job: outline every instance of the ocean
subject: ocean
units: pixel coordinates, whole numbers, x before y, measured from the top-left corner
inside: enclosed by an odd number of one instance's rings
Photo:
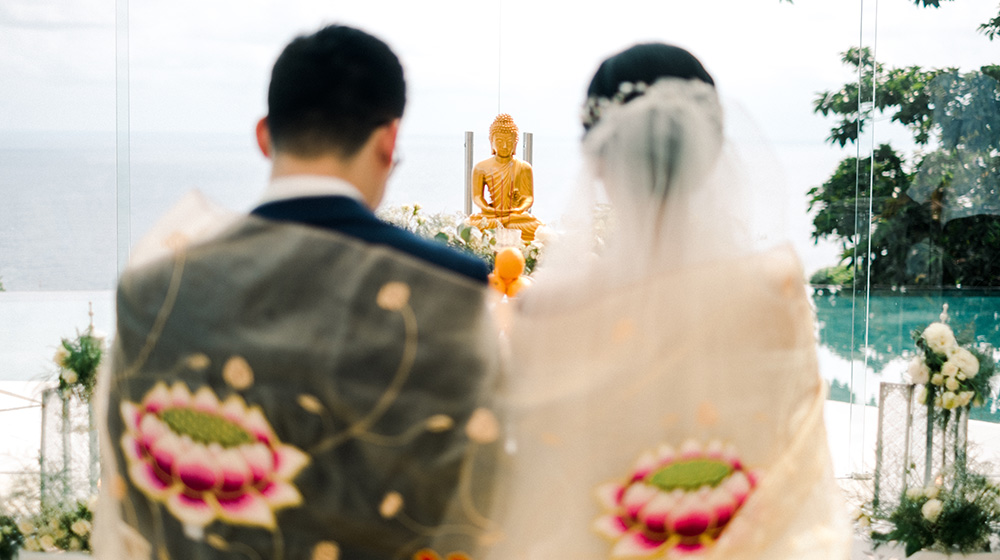
[[[5,202],[0,207],[0,280],[8,291],[59,291],[112,289],[117,274],[117,166],[114,134],[32,133],[4,137],[0,142],[0,194]],[[186,192],[196,188],[221,205],[239,211],[249,210],[260,197],[267,180],[268,162],[258,152],[251,135],[192,135],[136,132],[130,137],[130,212],[128,218],[132,243],[141,238],[153,222]],[[383,206],[420,203],[427,212],[458,212],[464,206],[464,133],[453,136],[401,136],[399,150],[403,161],[392,177]],[[558,139],[535,143],[536,214],[548,222],[556,218],[580,166],[576,139]],[[475,142],[476,161],[490,156],[484,137]]]

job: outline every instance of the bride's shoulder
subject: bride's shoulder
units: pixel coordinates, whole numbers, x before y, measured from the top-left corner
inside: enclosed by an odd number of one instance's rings
[[[805,284],[804,271],[794,248],[789,245],[780,245],[766,250],[725,257],[677,269],[662,275],[653,275],[643,281],[663,285],[700,287],[707,290],[743,291],[747,290],[758,291],[762,290],[784,292],[803,289]]]
[[[743,265],[750,270],[755,278],[771,287],[784,291],[803,288],[805,283],[805,277],[802,265],[795,250],[789,245],[782,245],[763,252],[752,254],[745,257]]]

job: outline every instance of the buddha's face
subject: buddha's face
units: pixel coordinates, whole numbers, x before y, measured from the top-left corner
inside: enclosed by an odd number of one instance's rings
[[[511,157],[514,153],[516,147],[517,139],[515,133],[496,132],[492,138],[492,148],[494,153],[500,157]]]

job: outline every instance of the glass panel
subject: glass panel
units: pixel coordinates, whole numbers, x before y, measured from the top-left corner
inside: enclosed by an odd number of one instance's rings
[[[0,208],[0,277],[7,291],[111,289],[116,276],[113,250],[115,233],[114,70],[114,3],[106,1],[77,2],[70,6],[60,2],[13,1],[4,3],[5,20],[0,43],[4,56],[0,58],[0,116],[0,189],[5,199]]]
[[[994,7],[944,3],[938,8],[916,2],[863,3],[860,44],[845,57],[845,67],[856,75],[822,94],[819,107],[827,113],[844,160],[813,194],[814,235],[843,244],[843,269],[832,268],[814,277],[814,282],[841,284],[842,290],[818,290],[816,300],[821,346],[837,357],[840,365],[828,370],[835,383],[832,398],[853,398],[849,430],[834,447],[846,443],[849,460],[845,474],[865,475],[874,471],[876,422],[873,405],[881,382],[901,382],[915,348],[911,332],[937,319],[946,303],[954,330],[973,329],[978,341],[996,343],[997,306],[991,288],[998,282],[992,252],[1000,227],[997,223],[997,123],[1000,116],[994,66],[989,66],[990,40],[976,29],[997,15]],[[988,407],[973,413],[973,419],[993,416]],[[976,442],[976,428],[970,426],[970,438]]]
[[[0,7],[0,168],[0,291],[0,323],[0,425],[9,429],[0,430],[0,495],[6,498],[20,471],[37,471],[40,434],[40,400],[42,387],[56,377],[57,369],[51,359],[62,337],[72,337],[90,323],[89,311],[94,310],[94,323],[106,331],[111,323],[111,292],[116,278],[115,43],[115,4],[113,0],[85,0],[69,3],[52,0],[10,0]]]

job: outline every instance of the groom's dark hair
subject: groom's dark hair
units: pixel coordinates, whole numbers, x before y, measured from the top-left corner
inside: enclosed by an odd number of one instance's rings
[[[397,57],[383,41],[360,30],[340,25],[330,25],[310,35],[297,37],[283,50],[273,67],[268,94],[268,126],[275,149],[310,158],[330,151],[346,158],[353,156],[364,144],[374,130],[402,116],[406,100],[405,82],[402,67]]]
[[[600,65],[593,78],[588,89],[588,97],[612,99],[619,90],[620,84],[627,82],[634,84],[640,82],[651,85],[661,78],[672,77],[687,79],[697,79],[714,86],[714,81],[702,64],[694,55],[682,48],[660,43],[645,43],[633,46],[607,59]]]

